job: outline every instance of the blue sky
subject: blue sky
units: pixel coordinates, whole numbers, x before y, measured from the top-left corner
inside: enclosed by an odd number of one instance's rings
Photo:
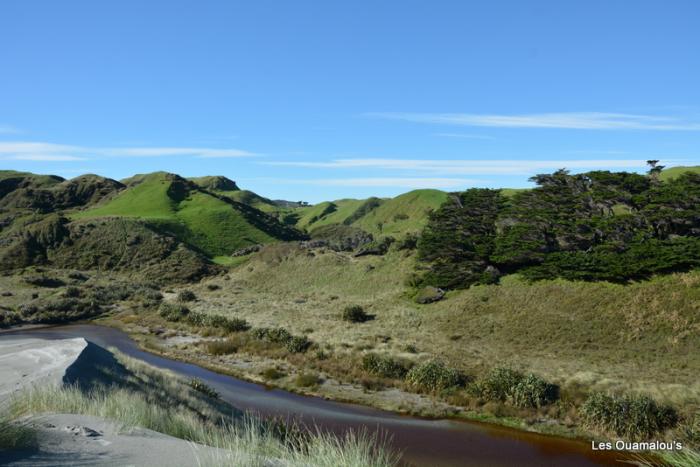
[[[5,0],[0,5],[0,167],[73,177],[86,171],[119,179],[137,173],[165,170],[188,176],[222,174],[267,197],[314,201],[344,197],[391,196],[420,186],[456,190],[473,186],[528,187],[527,177],[566,166],[575,172],[595,168],[643,171],[645,159],[660,159],[668,165],[700,165],[700,27],[700,1],[646,1],[344,1],[63,1]]]

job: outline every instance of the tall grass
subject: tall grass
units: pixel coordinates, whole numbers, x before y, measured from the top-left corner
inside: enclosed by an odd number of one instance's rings
[[[132,427],[142,427],[192,442],[201,465],[266,465],[275,464],[295,466],[353,466],[386,467],[396,465],[399,457],[389,450],[385,441],[363,432],[357,433],[350,431],[339,437],[326,433],[303,430],[294,425],[260,419],[238,412],[223,402],[206,397],[191,388],[185,380],[117,353],[118,359],[129,372],[125,375],[113,375],[109,385],[96,384],[89,388],[74,386],[50,387],[35,387],[17,394],[10,402],[8,420],[43,413],[63,413],[98,416],[118,423],[121,429]],[[31,434],[20,430],[21,426],[15,424],[0,422],[0,432],[4,432],[7,425],[14,428],[0,435],[0,444],[17,445],[17,442],[3,442],[11,436],[29,440]]]
[[[700,452],[686,448],[684,450],[659,454],[664,467],[695,467],[700,466]],[[637,465],[641,467],[657,467],[659,464],[658,460],[649,460],[648,458],[642,457]]]
[[[0,415],[0,453],[4,450],[9,450],[26,449],[31,448],[36,445],[36,431],[32,428],[23,422],[14,420],[7,412],[3,411]]]

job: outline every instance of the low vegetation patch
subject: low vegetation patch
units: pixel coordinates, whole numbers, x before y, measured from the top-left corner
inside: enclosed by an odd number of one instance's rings
[[[220,398],[218,392],[201,380],[197,378],[192,378],[189,382],[190,387],[195,390],[211,398],[216,399]]]
[[[486,400],[505,402],[520,408],[538,408],[551,403],[558,399],[559,393],[558,387],[533,374],[525,374],[509,368],[495,368],[485,378],[471,387],[472,392],[477,396]]]
[[[224,355],[236,353],[238,350],[237,344],[231,341],[227,339],[228,340],[218,340],[209,342],[205,345],[208,353],[214,355]]]
[[[364,311],[363,307],[358,305],[352,305],[346,307],[343,311],[342,315],[342,319],[349,322],[356,323],[362,323],[373,319],[373,316],[368,314]]]
[[[464,386],[468,380],[467,376],[458,370],[453,368],[448,367],[443,363],[436,360],[431,361],[419,364],[410,369],[406,376],[406,380],[410,386],[423,391],[435,392],[451,388]]]
[[[622,396],[612,395],[597,392],[590,395],[581,408],[580,411],[585,421],[590,427],[598,429],[630,439],[648,439],[676,425],[678,421],[678,415],[672,407],[660,405],[651,397],[644,395],[626,395]]]
[[[306,336],[295,336],[290,333],[284,328],[254,328],[252,332],[253,337],[259,340],[284,346],[290,353],[304,353],[311,347],[312,343]]]
[[[183,290],[179,292],[177,296],[177,300],[181,302],[192,302],[197,300],[195,293],[189,290]]]
[[[6,412],[0,415],[0,452],[8,450],[30,449],[35,447],[37,443],[36,432],[33,428],[18,420],[13,420]]]
[[[247,331],[250,327],[245,320],[238,318],[231,318],[219,315],[212,315],[204,313],[190,311],[186,306],[178,303],[171,303],[165,302],[161,304],[159,312],[160,316],[169,321],[174,322],[184,322],[193,326],[202,327],[211,327],[223,330],[230,333],[235,332]]]
[[[376,376],[397,379],[404,379],[409,371],[411,366],[409,363],[386,356],[382,356],[372,353],[368,353],[363,357],[362,366],[364,370]]]
[[[277,380],[287,375],[282,371],[277,368],[273,367],[271,367],[262,371],[261,374],[262,377],[267,380]]]
[[[295,379],[295,385],[299,387],[311,387],[316,386],[321,383],[320,379],[316,374],[310,373],[300,373]]]

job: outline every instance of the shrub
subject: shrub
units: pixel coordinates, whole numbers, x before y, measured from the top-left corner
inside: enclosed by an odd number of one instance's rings
[[[304,353],[313,343],[305,336],[294,336],[285,329],[283,328],[255,328],[252,332],[253,337],[263,341],[282,345],[291,353]]]
[[[301,353],[306,352],[311,345],[311,341],[305,336],[292,336],[286,341],[285,345],[286,349],[291,353]]]
[[[495,368],[482,380],[473,388],[477,395],[487,400],[495,400],[505,402],[513,393],[514,388],[520,383],[524,376],[521,372],[508,368]]]
[[[538,408],[553,402],[558,399],[559,395],[558,387],[545,381],[541,378],[532,374],[528,374],[515,386],[512,396],[512,402],[516,407],[525,408]]]
[[[186,318],[190,314],[190,310],[185,306],[180,304],[176,304],[164,302],[160,306],[159,312],[160,316],[169,321],[178,322]]]
[[[351,305],[353,306],[348,306],[343,310],[342,319],[346,321],[356,323],[360,323],[365,322],[373,318],[366,313],[362,307],[358,305]]]
[[[213,291],[217,290],[221,288],[218,284],[207,284],[207,286],[206,286],[208,290]]]
[[[509,368],[495,368],[486,377],[472,388],[477,396],[485,399],[506,402],[521,408],[537,408],[548,404],[558,399],[559,395],[558,387],[533,374],[525,374]]]
[[[414,250],[417,248],[419,237],[416,233],[410,232],[406,234],[406,236],[396,242],[396,250]]]
[[[409,370],[409,365],[401,361],[393,359],[387,356],[381,356],[371,353],[369,353],[363,356],[362,365],[364,370],[375,375],[387,378],[404,379]]]
[[[76,298],[81,296],[82,292],[78,287],[70,286],[63,291],[63,296],[69,298]]]
[[[248,330],[250,327],[244,319],[236,318],[230,318],[219,315],[207,315],[203,321],[203,325],[212,326],[210,327],[220,328],[228,332],[240,332]]]
[[[678,421],[678,415],[672,407],[658,405],[656,401],[645,395],[630,395],[622,396],[608,395],[597,392],[590,395],[581,408],[581,413],[587,425],[630,439],[647,439],[676,425]]]
[[[229,354],[236,353],[238,349],[235,343],[230,340],[218,340],[207,343],[207,350],[209,354],[216,355],[224,355]]]
[[[274,367],[271,367],[266,369],[261,372],[261,376],[267,380],[276,380],[286,376],[286,374],[278,369]]]
[[[198,378],[194,378],[189,381],[189,386],[195,390],[211,398],[216,399],[220,398],[218,392]]]
[[[317,375],[309,373],[300,373],[295,379],[295,385],[299,387],[310,387],[318,385],[321,381]]]
[[[25,277],[24,280],[27,284],[36,286],[40,287],[55,288],[60,287],[66,285],[61,279],[53,278],[43,275],[38,276],[33,276]]]
[[[257,328],[252,331],[254,337],[267,342],[283,344],[291,338],[291,334],[284,328]]]
[[[183,290],[179,292],[177,296],[177,300],[181,302],[191,302],[196,300],[197,298],[193,291],[187,290]]]
[[[445,366],[442,362],[436,361],[430,361],[415,366],[406,374],[406,380],[410,385],[422,390],[431,391],[437,391],[454,387],[464,386],[467,380],[466,376],[458,370]]]

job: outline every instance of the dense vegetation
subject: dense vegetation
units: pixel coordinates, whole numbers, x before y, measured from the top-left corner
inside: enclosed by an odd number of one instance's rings
[[[518,192],[507,198],[499,190],[471,189],[454,195],[431,215],[418,245],[422,284],[456,289],[478,283],[493,283],[503,273],[519,272],[531,280],[561,277],[570,280],[603,280],[619,282],[645,278],[657,273],[688,270],[700,266],[700,173],[686,172],[666,181],[659,180],[657,166],[647,175],[598,171],[573,175],[564,170],[531,178],[538,185],[535,189]]]

